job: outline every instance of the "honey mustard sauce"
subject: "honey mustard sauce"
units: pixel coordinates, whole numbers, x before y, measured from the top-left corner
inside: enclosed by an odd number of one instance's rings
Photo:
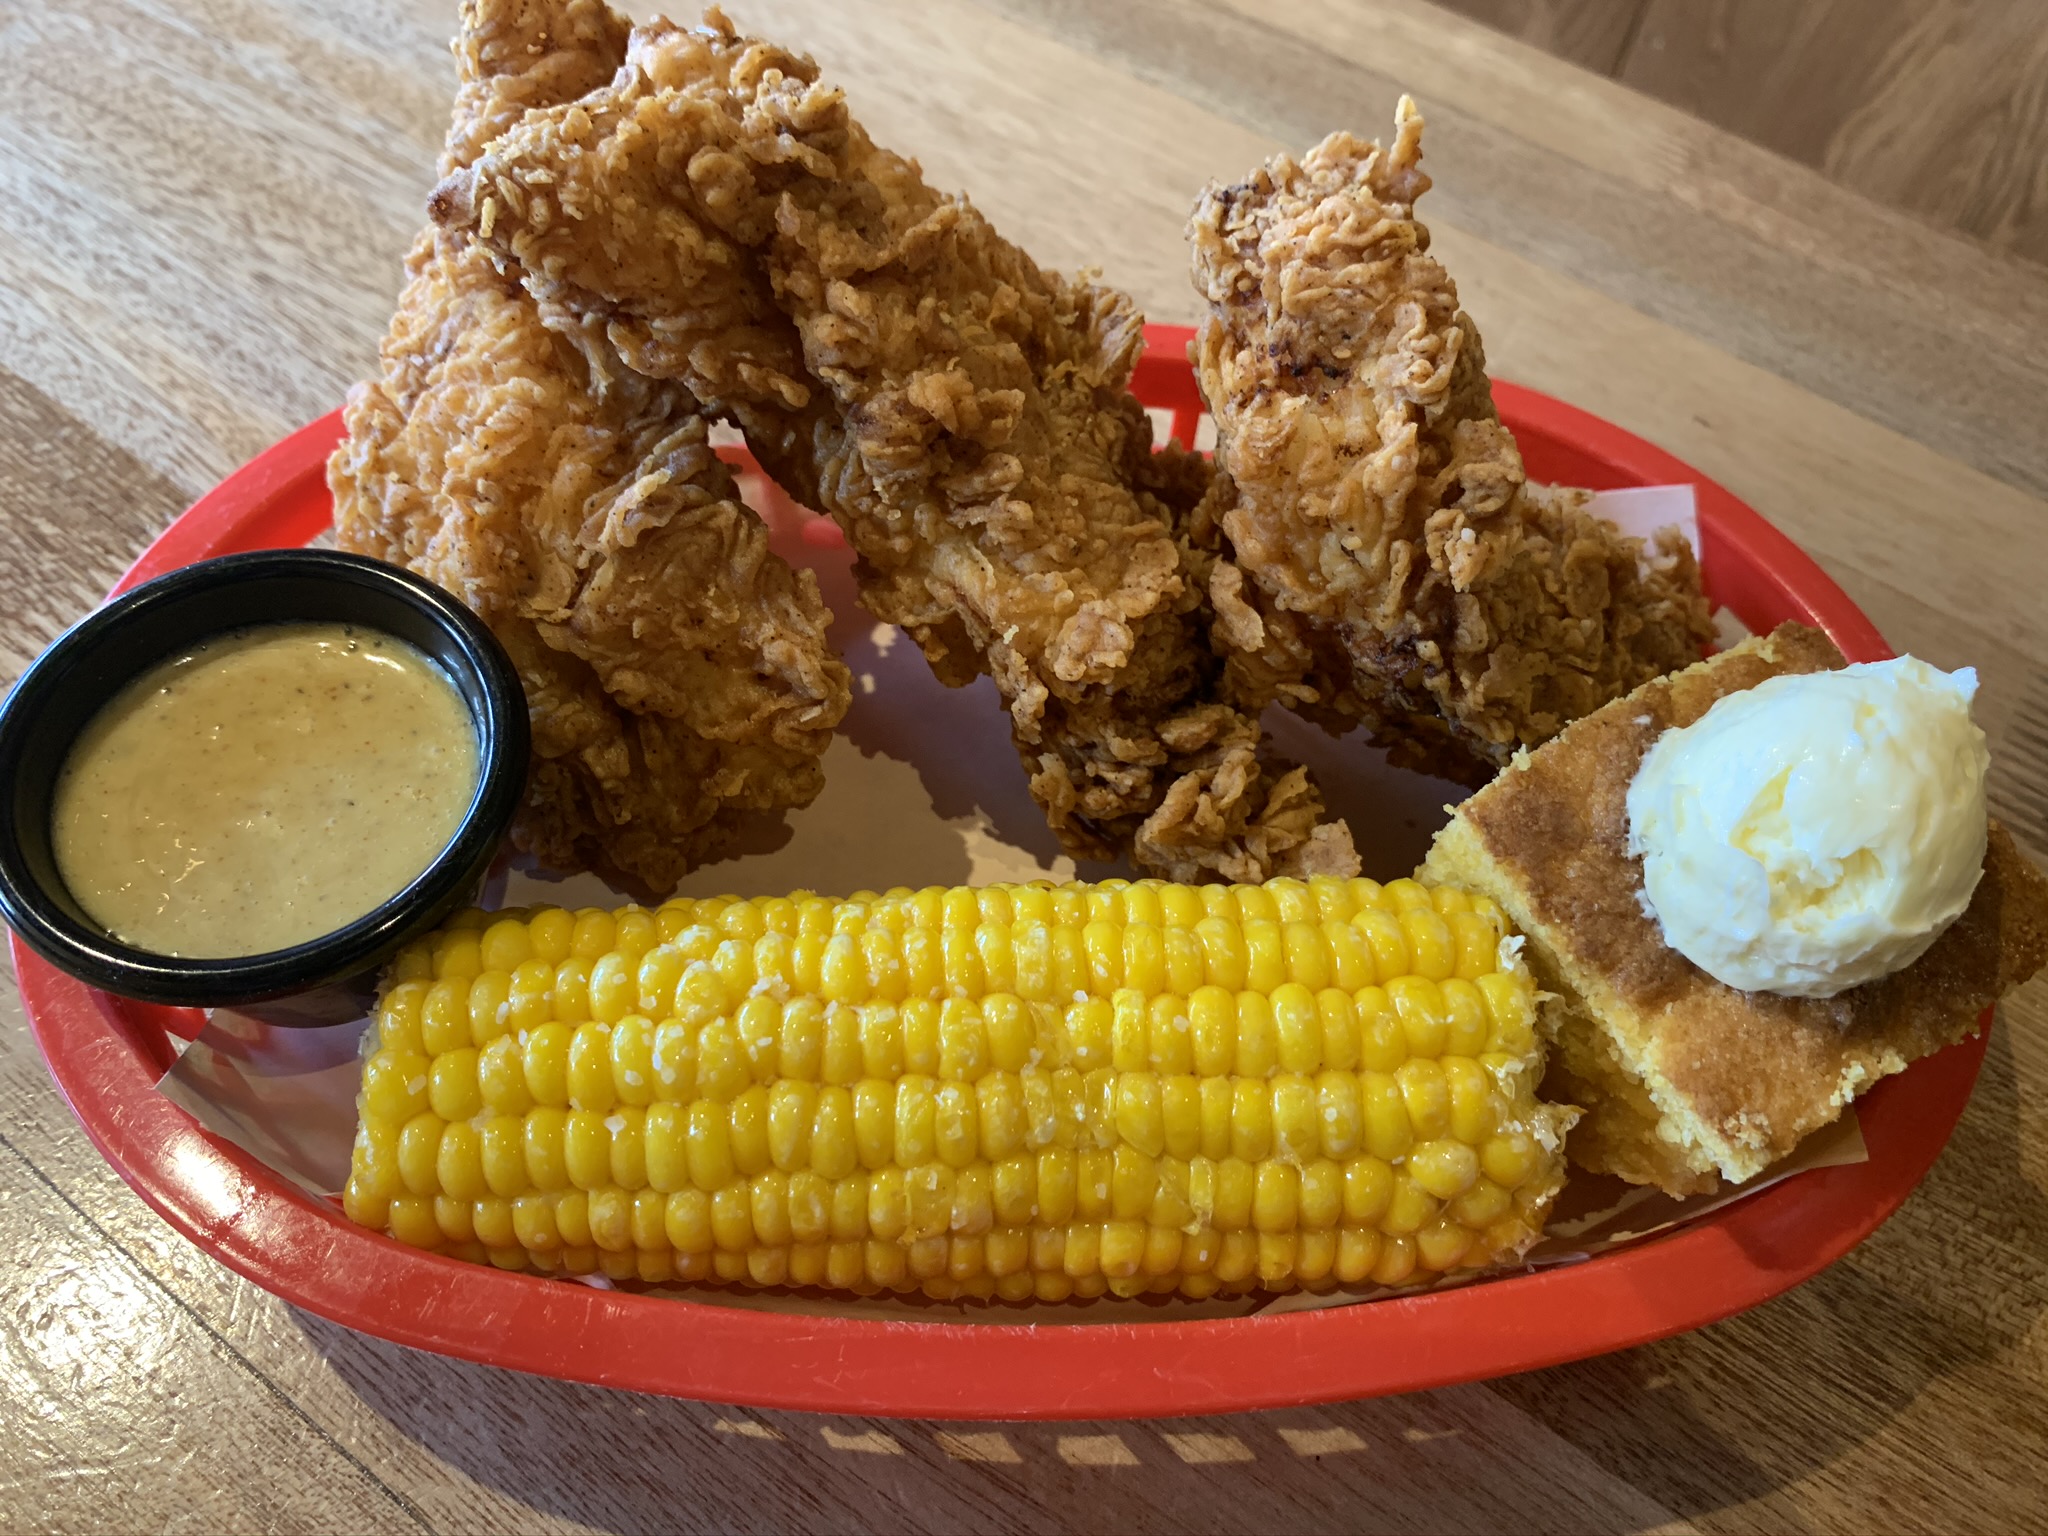
[[[217,635],[133,680],[93,718],[69,753],[53,796],[52,837],[59,874],[87,914],[110,934],[135,948],[176,957],[221,958],[265,953],[309,942],[369,913],[424,872],[457,832],[479,781],[479,753],[471,714],[455,687],[431,660],[403,641],[360,625],[271,624]]]

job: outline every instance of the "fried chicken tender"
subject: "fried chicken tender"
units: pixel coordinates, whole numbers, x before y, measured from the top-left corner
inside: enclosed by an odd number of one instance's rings
[[[794,496],[833,515],[856,550],[864,602],[877,617],[906,628],[949,684],[988,672],[1003,697],[1033,793],[1069,852],[1098,859],[1129,851],[1147,871],[1183,879],[1356,871],[1348,830],[1327,824],[1304,771],[1267,760],[1255,710],[1209,642],[1208,577],[1214,556],[1189,531],[1210,483],[1202,460],[1178,450],[1154,455],[1149,421],[1128,388],[1143,322],[1124,294],[1044,272],[966,202],[929,189],[914,162],[875,146],[809,59],[739,35],[715,9],[696,31],[657,21],[634,31],[625,70],[610,85],[521,119],[435,193],[434,217],[496,252],[563,332],[601,338],[637,372],[678,381],[741,426],[760,461]]]
[[[519,285],[462,236],[430,230],[415,244],[377,379],[352,390],[345,415],[350,435],[329,463],[340,546],[402,564],[456,593],[488,623],[518,666],[532,712],[534,759],[514,838],[546,865],[593,868],[652,893],[666,892],[691,866],[725,852],[747,813],[806,805],[823,785],[818,761],[850,700],[849,673],[826,646],[827,614],[813,576],[779,560],[712,448],[697,400],[679,385],[591,362],[592,337],[554,334]],[[469,0],[457,49],[463,80],[447,150],[449,168],[522,112],[607,79],[624,56],[624,31],[601,5]]]
[[[1587,511],[1585,493],[1532,484],[1492,401],[1480,339],[1412,206],[1431,183],[1418,166],[1422,117],[1404,97],[1389,149],[1337,132],[1300,161],[1279,157],[1236,186],[1208,188],[1190,223],[1195,285],[1211,306],[1193,349],[1201,387],[1218,424],[1218,461],[1230,481],[1220,518],[1248,584],[1224,573],[1223,585],[1247,590],[1240,645],[1295,658],[1314,698],[1293,700],[1328,723],[1362,722],[1404,762],[1480,782],[1514,754],[1652,677],[1697,660],[1711,632],[1693,552],[1673,529],[1648,548]]]

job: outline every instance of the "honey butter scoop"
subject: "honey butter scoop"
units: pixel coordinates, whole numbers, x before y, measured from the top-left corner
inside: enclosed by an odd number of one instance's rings
[[[1986,739],[1969,714],[1978,681],[1972,668],[1947,674],[1911,656],[1833,670],[1775,677],[1721,699],[1693,724],[1666,731],[1647,752],[1627,794],[1629,852],[1643,858],[1644,907],[1670,946],[1732,988],[1825,999],[1909,966],[1963,913],[1982,875],[1987,845]]]

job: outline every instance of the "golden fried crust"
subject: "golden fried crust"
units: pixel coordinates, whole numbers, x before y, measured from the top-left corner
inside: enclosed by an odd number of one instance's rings
[[[1872,1082],[1971,1032],[1982,1011],[2048,961],[2048,885],[1995,822],[1991,827],[1984,877],[1964,915],[1910,968],[1824,1000],[1741,992],[1711,978],[1668,945],[1642,906],[1641,861],[1628,855],[1626,794],[1645,752],[1664,730],[1693,723],[1719,699],[1772,677],[1840,667],[1843,658],[1819,631],[1788,625],[1610,704],[1516,764],[1457,813],[1462,832],[1432,864],[1484,882],[1543,953],[1532,957],[1568,999],[1553,1015],[1561,1044],[1552,1089],[1592,1099],[1572,1151],[1580,1163],[1683,1192],[1722,1177],[1744,1180],[1785,1154]],[[1645,1104],[1621,1079],[1633,1079],[1662,1116],[1663,1141]]]
[[[910,633],[948,684],[988,674],[1004,702],[1032,792],[1070,853],[1097,858],[1128,852],[1148,871],[1178,879],[1247,879],[1357,868],[1345,828],[1326,821],[1307,778],[1262,751],[1257,698],[1234,694],[1245,675],[1211,650],[1209,553],[1188,533],[1212,476],[1194,455],[1153,456],[1150,423],[1128,387],[1143,322],[1124,294],[1043,271],[969,204],[928,187],[915,163],[874,144],[808,58],[738,33],[715,9],[696,30],[656,20],[633,32],[624,69],[607,87],[523,118],[437,191],[431,211],[443,228],[488,248],[564,334],[596,338],[639,375],[677,382],[740,425],[762,466],[798,499],[832,515],[849,534],[866,608]]]
[[[699,403],[686,389],[628,371],[602,337],[551,328],[530,296],[464,236],[428,230],[415,245],[375,378],[352,391],[345,415],[349,434],[329,465],[339,546],[404,565],[455,593],[489,624],[517,666],[533,720],[533,758],[514,841],[554,869],[594,868],[644,894],[665,894],[692,866],[725,851],[747,818],[809,803],[823,785],[819,760],[850,700],[850,677],[825,640],[829,617],[813,577],[782,562],[711,447]],[[628,25],[594,0],[466,0],[456,50],[461,81],[443,167],[459,166],[508,123],[608,79],[623,61]]]
[[[1422,118],[1404,98],[1394,138],[1386,147],[1337,132],[1296,161],[1280,156],[1237,185],[1208,188],[1189,223],[1196,286],[1210,305],[1191,354],[1218,428],[1221,518],[1242,569],[1266,600],[1308,632],[1310,645],[1293,645],[1313,698],[1305,713],[1335,727],[1363,724],[1404,763],[1479,782],[1513,755],[1647,679],[1697,659],[1711,630],[1692,551],[1673,533],[1645,545],[1589,512],[1585,493],[1533,485],[1492,401],[1480,338],[1413,207],[1430,182],[1419,167]],[[1316,641],[1340,650],[1340,668],[1310,663]]]

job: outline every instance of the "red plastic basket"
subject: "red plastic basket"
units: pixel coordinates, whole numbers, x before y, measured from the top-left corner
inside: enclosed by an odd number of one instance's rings
[[[496,1271],[410,1250],[307,1200],[250,1155],[200,1129],[153,1086],[171,1059],[170,1034],[191,1034],[194,1015],[113,1000],[58,973],[16,942],[12,951],[32,1027],[60,1088],[96,1146],[153,1208],[218,1260],[293,1304],[348,1326],[414,1347],[523,1371],[650,1392],[758,1406],[949,1419],[1101,1417],[1200,1414],[1394,1393],[1490,1377],[1611,1351],[1705,1325],[1783,1292],[1847,1252],[1898,1207],[1938,1155],[1967,1102],[1986,1044],[1982,1033],[1881,1084],[1859,1104],[1869,1161],[1802,1174],[1669,1235],[1571,1266],[1379,1303],[1240,1320],[1053,1327],[828,1319],[698,1305]],[[1852,660],[1889,655],[1878,632],[1806,555],[1723,488],[1633,435],[1538,393],[1498,383],[1494,395],[1535,476],[1599,488],[1692,482],[1698,489],[1705,578],[1714,597],[1758,631],[1792,618],[1822,626]],[[337,414],[288,437],[200,500],[141,556],[122,587],[211,555],[307,542],[330,521],[323,462],[342,432]],[[1136,390],[1192,441],[1201,404],[1184,357],[1187,330],[1152,326]]]

